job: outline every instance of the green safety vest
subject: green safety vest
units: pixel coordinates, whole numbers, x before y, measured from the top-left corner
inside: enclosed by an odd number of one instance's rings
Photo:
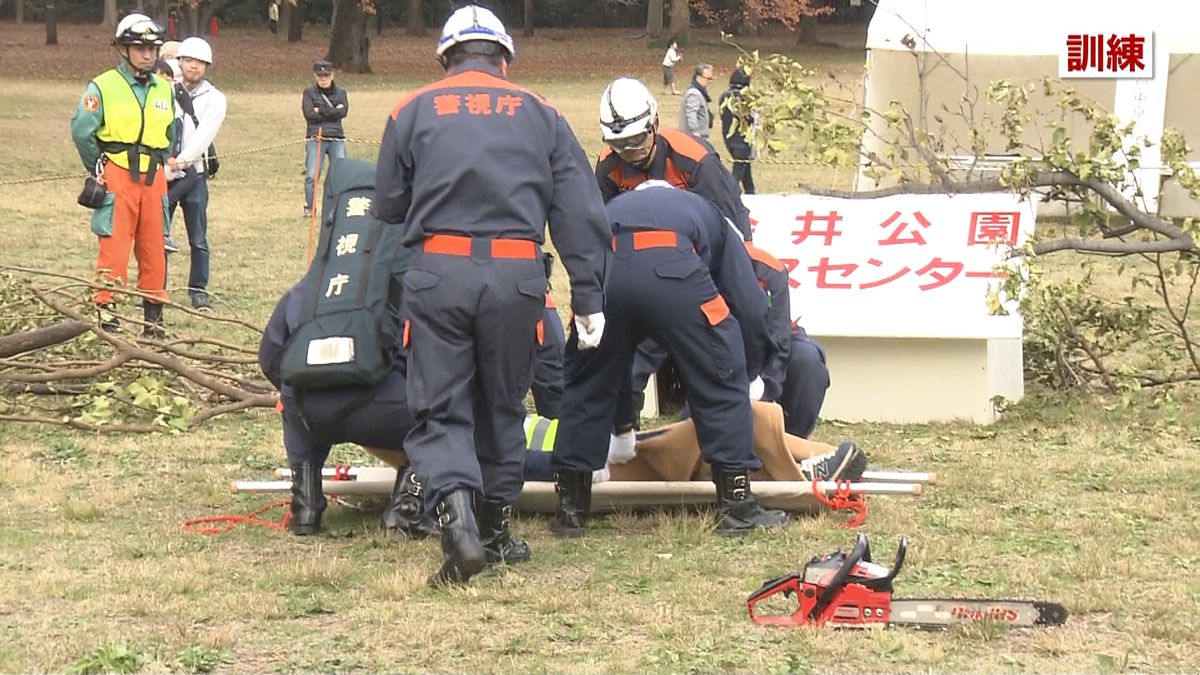
[[[105,146],[111,144],[140,145],[153,150],[165,151],[169,145],[168,130],[174,119],[174,92],[169,82],[159,76],[151,76],[144,106],[140,104],[131,84],[118,69],[110,69],[92,80],[100,91],[103,108],[103,123],[96,135],[102,149],[110,161],[123,168],[130,169],[128,151]],[[151,159],[145,152],[139,154],[139,172],[148,171]]]
[[[525,419],[524,428],[528,449],[534,451],[549,452],[553,451],[559,420],[547,418],[535,415],[528,415]]]

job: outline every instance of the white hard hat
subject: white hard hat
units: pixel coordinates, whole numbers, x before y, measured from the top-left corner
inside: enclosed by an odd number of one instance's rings
[[[187,37],[180,45],[175,58],[182,58],[186,57],[202,61],[210,65],[212,64],[212,48],[205,40],[199,37]]]
[[[608,141],[633,137],[648,131],[657,119],[657,102],[646,86],[636,79],[628,78],[619,78],[611,83],[603,92],[600,102],[600,123],[603,140]]]
[[[487,41],[496,43],[505,50],[510,61],[515,57],[515,48],[511,37],[503,24],[494,13],[487,9],[473,5],[467,5],[453,12],[444,25],[436,50],[437,60],[444,66],[446,62],[445,53],[455,45],[472,41]]]
[[[162,46],[164,39],[162,28],[146,15],[138,13],[132,13],[120,20],[114,33],[113,44],[145,44]]]

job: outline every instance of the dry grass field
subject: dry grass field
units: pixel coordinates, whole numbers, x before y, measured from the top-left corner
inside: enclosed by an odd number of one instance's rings
[[[431,590],[423,582],[441,557],[436,541],[402,542],[377,531],[375,501],[330,506],[325,535],[305,540],[252,526],[211,538],[183,532],[184,519],[249,511],[271,499],[228,493],[230,480],[265,477],[285,462],[277,419],[267,411],[229,416],[185,435],[100,435],[0,422],[0,671],[145,672],[417,671],[690,672],[1200,671],[1200,527],[1191,511],[1200,495],[1200,396],[1192,389],[1122,407],[1102,398],[1035,391],[996,426],[820,423],[816,436],[826,442],[856,436],[877,467],[937,471],[942,482],[920,499],[874,498],[866,526],[880,558],[888,558],[902,533],[912,543],[898,596],[1021,597],[1060,601],[1073,613],[1062,629],[1004,631],[991,625],[942,633],[765,629],[747,621],[744,600],[764,580],[802,566],[811,556],[853,543],[840,515],[797,520],[783,531],[730,542],[707,534],[708,514],[624,514],[599,519],[587,538],[569,542],[550,537],[544,517],[522,515],[513,525],[533,546],[534,561],[481,576],[464,590]],[[229,116],[216,145],[228,158],[211,188],[212,289],[220,312],[263,324],[278,296],[303,273],[309,224],[301,217],[303,147],[298,98],[325,37],[311,28],[304,43],[288,46],[262,31],[224,30],[216,43],[215,81],[230,96]],[[39,25],[0,26],[0,134],[7,148],[0,162],[0,264],[89,276],[96,250],[74,179],[15,184],[14,180],[81,173],[67,123],[85,80],[113,61],[102,30],[64,25],[59,48],[45,48]],[[625,73],[657,82],[661,54],[628,32],[547,33],[519,42],[513,79],[541,91],[561,108],[589,152],[599,152],[596,103],[606,81]],[[376,74],[338,78],[350,90],[351,155],[373,159],[386,114],[401,93],[437,76],[432,40],[388,36],[372,49]],[[793,52],[798,58],[849,82],[860,76],[862,35],[832,32],[843,48]],[[798,182],[841,186],[847,178],[811,168],[777,165],[756,168],[763,190],[785,191]],[[710,34],[685,55],[717,63],[721,90],[736,56]],[[168,312],[173,330],[205,330],[201,323]],[[174,263],[169,284],[181,299],[185,265]],[[339,446],[333,460],[367,462],[354,447]],[[678,98],[665,97],[661,114],[668,126],[676,119]],[[786,40],[748,40],[752,48],[788,48]],[[253,345],[258,336],[245,330],[222,337]]]

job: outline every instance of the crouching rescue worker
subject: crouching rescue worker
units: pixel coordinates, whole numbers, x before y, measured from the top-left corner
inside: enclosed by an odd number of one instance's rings
[[[562,536],[581,536],[590,511],[592,472],[604,467],[619,398],[628,396],[629,362],[639,341],[650,337],[666,347],[682,372],[702,454],[711,465],[717,489],[718,533],[739,535],[754,528],[784,525],[788,518],[783,512],[765,509],[754,499],[749,474],[762,466],[753,449],[752,416],[741,321],[756,325],[749,332],[765,333],[766,298],[755,283],[748,256],[739,238],[716,207],[704,198],[660,181],[649,181],[635,191],[620,195],[606,204],[615,257],[607,288],[606,333],[597,350],[583,353],[574,335],[567,340],[565,385],[561,425],[572,433],[558,438],[552,460],[556,473],[558,506],[551,530]]]
[[[778,403],[782,409],[786,433],[807,439],[815,429],[827,390],[831,382],[823,347],[792,320],[787,270],[780,261],[750,242],[745,245],[751,259],[755,276],[766,295],[768,303],[767,325],[772,346],[767,352],[760,376],[762,387],[751,387],[752,399]],[[634,394],[630,411],[618,420],[618,427],[635,419],[643,401],[643,391],[651,375],[660,369],[668,355],[662,347],[652,341],[645,341],[638,347],[632,369],[631,387]]]
[[[143,295],[144,337],[164,338],[163,304],[169,299],[165,290],[166,270],[164,230],[167,190],[165,165],[175,140],[174,89],[169,81],[152,73],[165,35],[161,27],[143,14],[131,14],[119,21],[112,43],[120,57],[119,65],[102,73],[88,83],[71,120],[72,138],[84,166],[101,190],[92,190],[92,201],[80,196],[80,203],[94,209],[90,227],[99,239],[96,279],[103,284],[126,285],[131,250],[138,263],[137,289]],[[100,286],[92,296],[104,330],[118,330],[113,292]]]
[[[333,444],[346,442],[392,450],[403,450],[403,438],[413,426],[406,402],[405,360],[399,344],[393,345],[397,353],[385,379],[376,386],[342,386],[298,390],[283,383],[282,365],[285,349],[304,316],[304,292],[306,280],[302,280],[283,295],[277,304],[264,331],[259,350],[259,362],[263,373],[281,392],[280,407],[284,443],[292,476],[292,499],[288,529],[299,537],[318,533],[327,502],[322,490],[322,471]],[[423,518],[420,502],[421,484],[410,468],[401,467],[391,499],[382,516],[383,527],[415,537],[428,536],[436,531],[429,519]]]
[[[404,228],[404,244],[415,252],[404,282],[408,360],[408,401],[415,423],[404,444],[412,465],[425,482],[426,502],[440,526],[444,564],[429,580],[431,584],[464,583],[483,568],[486,558],[480,530],[500,530],[507,537],[510,508],[523,487],[525,394],[528,390],[538,321],[543,315],[547,285],[541,253],[546,223],[570,279],[576,331],[581,345],[598,345],[603,329],[603,272],[610,239],[599,191],[582,148],[561,114],[539,97],[505,79],[516,49],[503,24],[490,11],[470,4],[455,11],[446,22],[435,53],[447,77],[405,96],[393,110],[382,137],[373,209],[380,220]],[[477,522],[473,504],[476,491],[481,493]],[[528,547],[506,563],[529,558]]]

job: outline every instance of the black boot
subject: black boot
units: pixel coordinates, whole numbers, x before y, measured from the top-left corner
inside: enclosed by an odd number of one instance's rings
[[[422,484],[410,466],[402,466],[397,471],[397,476],[391,496],[382,514],[381,520],[382,528],[400,533],[415,539],[425,538],[437,532],[436,525],[424,509]]]
[[[142,337],[147,339],[158,340],[165,339],[166,335],[163,314],[163,305],[160,303],[156,303],[143,299],[143,312],[145,325],[142,332]]]
[[[718,520],[715,530],[720,534],[737,536],[746,534],[756,527],[778,527],[787,523],[789,517],[783,511],[763,509],[751,491],[749,471],[722,471],[714,467],[713,477],[717,493],[717,512]]]
[[[561,537],[578,537],[583,535],[590,510],[592,479],[592,472],[562,471],[556,473],[556,490],[558,499],[555,517],[551,525],[551,531]]]
[[[436,509],[437,522],[441,530],[441,545],[445,561],[439,571],[429,577],[428,583],[433,586],[465,583],[484,567],[485,555],[472,507],[473,495],[470,490],[460,489],[451,493],[438,502]]]
[[[315,462],[304,462],[291,465],[292,477],[292,486],[291,517],[288,523],[289,531],[298,536],[314,535],[319,533],[322,514],[327,505],[322,489],[321,465]]]
[[[506,502],[481,497],[477,500],[480,535],[485,551],[485,558],[488,565],[503,563],[513,564],[530,560],[531,552],[527,542],[512,537],[509,530],[512,505]]]

